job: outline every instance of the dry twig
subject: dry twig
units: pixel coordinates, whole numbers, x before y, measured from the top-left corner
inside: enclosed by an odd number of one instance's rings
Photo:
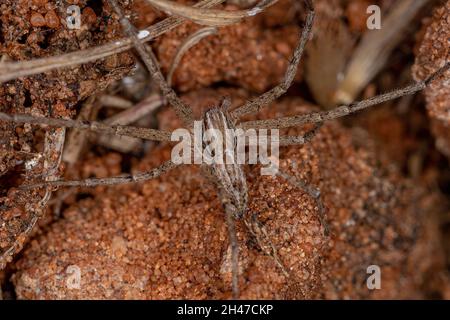
[[[195,32],[186,39],[180,46],[176,53],[167,76],[167,82],[171,87],[173,75],[180,62],[184,55],[187,51],[198,43],[204,38],[211,35],[217,34],[217,28],[213,27],[206,27],[208,28],[203,28]]]
[[[279,1],[277,0],[260,0],[252,9],[246,10],[238,10],[232,11],[216,9],[199,8],[192,7],[171,1],[163,0],[145,0],[153,6],[169,14],[185,18],[201,25],[214,26],[224,26],[240,22],[242,19],[256,15]]]
[[[366,33],[358,46],[355,50],[352,58],[346,69],[344,78],[339,85],[335,94],[335,103],[350,103],[356,98],[360,92],[384,66],[392,51],[400,42],[404,37],[406,29],[417,13],[429,0],[402,0],[396,2],[392,10],[383,21],[383,27],[379,30],[371,30]]]

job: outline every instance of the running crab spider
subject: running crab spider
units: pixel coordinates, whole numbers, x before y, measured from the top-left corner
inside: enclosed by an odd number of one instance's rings
[[[312,140],[324,121],[336,119],[396,98],[413,94],[424,89],[433,81],[450,68],[449,62],[424,81],[414,83],[404,88],[376,96],[372,98],[347,105],[340,106],[328,111],[314,112],[306,114],[276,119],[238,122],[242,116],[259,111],[262,108],[269,105],[284,94],[292,84],[305,47],[310,37],[314,18],[314,10],[312,0],[305,0],[307,11],[306,21],[293,55],[281,83],[260,96],[250,100],[234,110],[227,110],[228,101],[224,100],[222,105],[209,110],[203,115],[202,123],[205,128],[215,128],[223,131],[228,128],[279,129],[313,123],[316,127],[302,136],[280,136],[279,141],[280,146],[305,144]],[[253,217],[247,217],[246,210],[248,200],[246,178],[240,165],[211,164],[202,166],[203,172],[216,186],[224,210],[231,250],[232,282],[232,291],[234,299],[239,297],[238,281],[239,277],[238,259],[239,255],[235,224],[235,220],[241,219],[257,240],[263,237],[269,245],[262,249],[272,257],[285,275],[289,277],[289,273],[278,256],[277,251],[268,238],[263,226]],[[171,133],[166,131],[128,126],[110,126],[95,122],[36,117],[28,115],[0,113],[0,120],[12,122],[82,129],[157,141],[171,141]],[[119,17],[123,29],[127,35],[133,39],[133,45],[155,81],[160,87],[162,93],[187,128],[193,129],[194,119],[192,109],[178,97],[174,90],[168,85],[159,68],[158,62],[151,49],[140,42],[136,32],[129,20],[125,18],[116,0],[108,0]],[[101,179],[89,179],[78,181],[51,181],[25,186],[25,188],[32,188],[56,186],[86,186],[109,185],[138,182],[155,178],[176,167],[175,163],[170,160],[151,170],[133,175],[113,177]],[[318,218],[326,235],[328,230],[325,216],[325,208],[321,200],[319,190],[298,179],[280,171],[277,174],[312,197],[317,203]]]

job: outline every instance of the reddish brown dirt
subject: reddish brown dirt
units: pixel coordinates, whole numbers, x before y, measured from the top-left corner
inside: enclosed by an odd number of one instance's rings
[[[187,91],[197,88],[209,86],[216,83],[224,82],[258,92],[262,92],[279,83],[284,73],[300,32],[294,21],[295,15],[295,10],[286,10],[293,7],[291,0],[285,0],[263,15],[248,19],[237,25],[220,28],[218,34],[206,37],[188,51],[183,57],[174,75],[173,86],[182,91]],[[184,39],[201,28],[193,23],[188,23],[159,38],[156,42],[156,52],[163,71],[168,72],[174,57]],[[300,79],[301,70],[297,79]],[[287,11],[291,12],[286,15]],[[226,8],[234,8],[230,6]]]
[[[450,48],[449,44],[450,30],[450,1],[448,1],[441,7],[436,9],[431,20],[427,23],[426,30],[420,43],[416,57],[416,62],[413,69],[413,73],[416,80],[423,80],[445,64],[450,62]],[[436,137],[436,147],[450,158],[450,146],[449,142],[450,134],[450,86],[448,82],[450,75],[450,69],[430,86],[425,92],[427,103],[427,108],[429,115],[432,120],[433,132]]]
[[[283,149],[281,165],[284,169],[309,181],[321,189],[332,229],[331,239],[322,234],[314,202],[305,194],[280,179],[261,177],[256,166],[247,169],[250,192],[250,212],[256,214],[267,229],[285,264],[292,268],[293,278],[286,279],[270,257],[264,255],[241,224],[238,229],[241,242],[242,298],[450,298],[450,291],[438,223],[449,223],[445,199],[437,190],[437,181],[448,171],[436,165],[436,151],[420,136],[428,134],[428,124],[420,109],[423,104],[420,98],[410,101],[415,112],[394,113],[390,105],[348,123],[349,130],[335,123],[326,125],[310,145]],[[0,272],[0,283],[9,282],[6,297],[13,298],[12,286],[20,299],[66,298],[230,298],[230,273],[226,258],[228,245],[222,210],[212,187],[201,176],[198,168],[185,166],[148,183],[118,187],[83,188],[64,197],[65,189],[54,194],[53,202],[61,196],[64,209],[63,217],[53,217],[49,211],[33,235],[22,257]],[[197,117],[205,108],[216,105],[222,95],[231,95],[235,105],[240,104],[253,92],[261,92],[280,81],[299,32],[295,19],[304,16],[297,0],[283,0],[267,12],[237,25],[221,29],[218,35],[205,38],[185,55],[175,73],[174,88],[187,92],[183,99],[196,106]],[[121,36],[118,24],[106,6],[100,12],[86,0],[61,1],[65,5],[77,2],[82,8],[85,27],[78,31],[68,31],[61,18],[64,12],[53,0],[8,1],[0,6],[0,53],[15,61],[54,55],[104,43]],[[84,99],[99,92],[128,73],[134,61],[129,52],[77,67],[14,80],[0,86],[0,110],[56,117],[74,117]],[[17,126],[0,123],[0,253],[17,240],[21,245],[30,239],[17,237],[30,217],[30,210],[42,197],[43,191],[24,192],[16,188],[20,184],[42,179],[42,162],[29,171],[24,164],[43,150],[44,130],[30,125]],[[134,171],[152,168],[171,156],[168,146],[160,146],[141,159],[93,147],[77,165],[63,172],[68,179],[119,175],[130,163]],[[448,1],[428,22],[418,49],[415,76],[421,80],[436,69],[448,53],[444,45],[448,21],[441,18],[450,9]],[[432,118],[438,149],[447,153],[448,122],[442,120],[448,98],[448,87],[441,81],[426,92],[428,111]],[[350,29],[356,37],[363,31],[364,14],[356,14],[364,1],[317,1],[317,13],[333,10],[337,20],[347,18]],[[153,45],[165,73],[168,69],[176,51],[184,39],[200,27],[186,24],[156,40]],[[165,17],[139,0],[124,3],[139,29]],[[291,96],[267,109],[259,119],[310,111],[313,107]],[[382,290],[369,291],[365,285],[367,265],[378,264],[382,271]],[[158,127],[169,130],[182,125],[168,108],[158,114]],[[81,267],[81,288],[69,291],[67,266]],[[417,180],[407,180],[397,168],[416,168],[418,163],[425,167],[417,174],[406,174]],[[224,84],[245,89],[193,89]],[[445,241],[448,267],[450,263],[450,227]],[[290,95],[307,97],[305,89],[297,86]],[[301,66],[296,79],[300,85],[304,73]],[[382,6],[390,6],[393,0],[383,0]],[[418,161],[414,160],[413,153],[420,153]],[[398,86],[394,81],[387,89]]]
[[[110,18],[110,9],[106,7],[96,7],[98,15],[89,7],[86,0],[76,1],[82,10],[83,27],[78,30],[69,30],[65,22],[66,8],[75,1],[15,1],[5,0],[0,6],[0,54],[5,61],[30,60],[75,51],[110,41],[121,35],[118,22]],[[130,71],[133,61],[129,53],[111,56],[106,59],[72,68],[59,70],[6,82],[0,86],[0,111],[10,113],[26,113],[38,116],[45,116],[69,118],[75,115],[81,101],[105,88],[114,81],[121,78]],[[33,206],[37,206],[44,193],[37,191],[20,191],[16,187],[23,183],[32,181],[43,174],[43,157],[39,158],[32,170],[25,170],[25,164],[43,151],[43,130],[27,125],[17,125],[1,122],[0,127],[0,177],[3,187],[0,193],[0,257],[19,236],[20,242],[26,240],[20,238],[25,222],[29,220]]]
[[[281,167],[292,174],[299,176],[320,187],[328,212],[327,217],[332,229],[332,238],[325,237],[318,221],[315,205],[311,198],[281,179],[260,176],[258,166],[247,170],[250,201],[249,212],[256,214],[267,230],[285,264],[291,269],[294,276],[289,280],[284,277],[270,257],[264,255],[241,225],[238,232],[241,242],[242,298],[423,298],[428,289],[439,292],[440,288],[426,286],[434,276],[442,273],[443,257],[432,211],[439,199],[436,194],[427,194],[395,173],[377,167],[373,151],[353,145],[351,134],[337,124],[328,124],[309,146],[283,149]],[[169,173],[159,179],[138,185],[109,188],[94,198],[81,201],[65,211],[63,220],[52,225],[48,233],[34,240],[17,265],[18,272],[12,277],[19,298],[229,298],[230,276],[225,261],[227,249],[227,234],[222,211],[214,190],[200,175],[197,167],[184,166]],[[261,116],[268,117],[305,112],[312,109],[297,99],[285,99]],[[383,290],[369,291],[365,285],[366,267],[373,264],[379,265],[383,273]],[[151,153],[136,169],[147,169],[170,157],[170,149],[162,148]],[[191,104],[205,108],[217,93],[209,90],[189,94],[186,98]],[[81,270],[81,286],[79,290],[68,290],[66,268],[76,264]]]

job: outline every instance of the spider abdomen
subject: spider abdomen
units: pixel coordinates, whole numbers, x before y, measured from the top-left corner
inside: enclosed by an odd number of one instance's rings
[[[248,196],[246,178],[242,167],[242,163],[239,160],[239,153],[243,150],[238,150],[237,135],[237,129],[224,108],[216,108],[211,109],[206,112],[202,122],[203,130],[203,151],[204,159],[209,166],[211,174],[215,176],[219,188],[222,196],[227,205],[234,207],[235,215],[238,217],[242,216],[246,209],[248,200]]]

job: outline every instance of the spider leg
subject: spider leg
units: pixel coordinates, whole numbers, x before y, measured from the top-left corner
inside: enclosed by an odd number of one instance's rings
[[[379,104],[408,95],[414,94],[424,89],[434,80],[443,75],[446,71],[450,69],[450,62],[447,62],[444,66],[428,78],[424,80],[390,92],[378,95],[368,99],[353,103],[349,105],[343,105],[327,111],[316,112],[290,117],[284,117],[276,119],[262,120],[242,122],[237,126],[243,129],[253,128],[254,129],[260,129],[265,128],[276,129],[292,127],[302,125],[308,123],[316,123],[336,119]]]
[[[81,120],[59,119],[55,118],[39,117],[23,114],[8,114],[0,112],[0,120],[3,121],[18,123],[25,123],[41,125],[46,125],[54,127],[61,127],[81,129],[123,136],[128,136],[147,140],[162,141],[170,141],[171,133],[155,129],[143,128],[131,126],[113,125],[113,126],[98,122],[93,122]]]
[[[306,45],[310,37],[315,14],[312,0],[305,0],[306,5],[308,12],[305,25],[302,32],[297,46],[291,59],[282,81],[282,82],[270,90],[256,98],[249,101],[240,107],[232,111],[231,114],[232,119],[237,119],[246,114],[253,113],[259,111],[261,108],[270,104],[284,94],[289,88],[291,86],[297,72],[298,66],[304,51]]]
[[[261,250],[268,256],[272,257],[285,276],[288,278],[291,276],[278,254],[278,251],[273,243],[270,238],[266,229],[259,220],[258,222],[257,216],[254,214],[249,218],[244,219],[244,223],[249,231],[255,238]]]
[[[324,235],[327,236],[329,235],[329,228],[328,224],[326,220],[325,211],[325,207],[321,199],[321,194],[319,189],[314,187],[310,185],[305,181],[296,177],[294,177],[286,173],[279,170],[277,175],[283,178],[287,181],[294,186],[299,188],[305,192],[315,200],[318,208],[319,220],[324,229]]]
[[[13,244],[1,252],[0,257],[0,270],[4,268],[8,258],[12,256],[20,250],[24,243],[18,239],[27,239],[31,233],[39,219],[44,215],[46,207],[51,197],[52,191],[50,187],[46,187],[44,195],[39,201],[39,202],[33,205],[29,208],[31,217],[23,225]],[[50,130],[45,133],[44,152],[44,169],[45,171],[44,176],[46,181],[51,181],[58,178],[58,168],[61,161],[65,135],[65,130],[61,129],[53,129],[55,130]]]
[[[156,58],[150,46],[146,46],[141,42],[136,33],[134,27],[126,17],[124,16],[122,11],[116,0],[108,0],[109,3],[119,17],[121,25],[127,36],[131,38],[134,46],[148,69],[153,79],[159,86],[163,94],[174,108],[178,116],[183,120],[185,124],[190,126],[193,122],[193,113],[191,108],[179,98],[173,89],[167,83],[161,71]]]
[[[323,124],[321,122],[315,124],[314,128],[309,131],[307,131],[304,135],[300,136],[280,136],[279,141],[279,145],[282,146],[301,145],[309,143],[315,136]]]
[[[292,276],[287,269],[278,254],[278,251],[269,236],[266,229],[257,219],[256,215],[252,215],[250,219],[246,218],[244,220],[246,227],[255,238],[259,246],[268,256],[272,257],[283,273],[288,278],[292,278]],[[306,192],[316,200],[319,211],[319,218],[321,223],[324,227],[324,233],[328,236],[329,229],[325,219],[325,208],[320,198],[320,191],[317,189],[307,185],[307,183],[289,176],[278,169],[278,174]],[[322,125],[322,123],[317,123],[314,128],[307,132],[302,136],[281,136],[279,142],[280,146],[299,145],[308,143],[313,139]]]
[[[228,241],[230,242],[231,254],[231,287],[233,299],[239,299],[239,245],[236,230],[236,219],[240,218],[242,212],[232,203],[233,201],[230,197],[229,193],[225,190],[223,185],[218,182],[218,178],[211,166],[203,165],[201,167],[203,176],[216,187],[220,201],[225,212],[225,222],[227,226],[228,234]]]
[[[24,189],[28,189],[46,186],[51,186],[64,187],[68,186],[73,187],[90,187],[102,185],[111,185],[124,184],[144,181],[156,178],[174,168],[178,166],[172,162],[173,161],[168,160],[158,167],[146,172],[142,172],[131,175],[127,175],[114,177],[104,178],[94,178],[82,180],[68,181],[60,180],[52,181],[48,181],[40,183],[30,185],[20,186]]]
[[[236,209],[232,204],[226,202],[224,205],[225,211],[226,222],[227,226],[228,234],[231,250],[232,286],[232,295],[233,299],[239,299],[239,251],[238,240],[236,231],[235,218],[237,214]]]

